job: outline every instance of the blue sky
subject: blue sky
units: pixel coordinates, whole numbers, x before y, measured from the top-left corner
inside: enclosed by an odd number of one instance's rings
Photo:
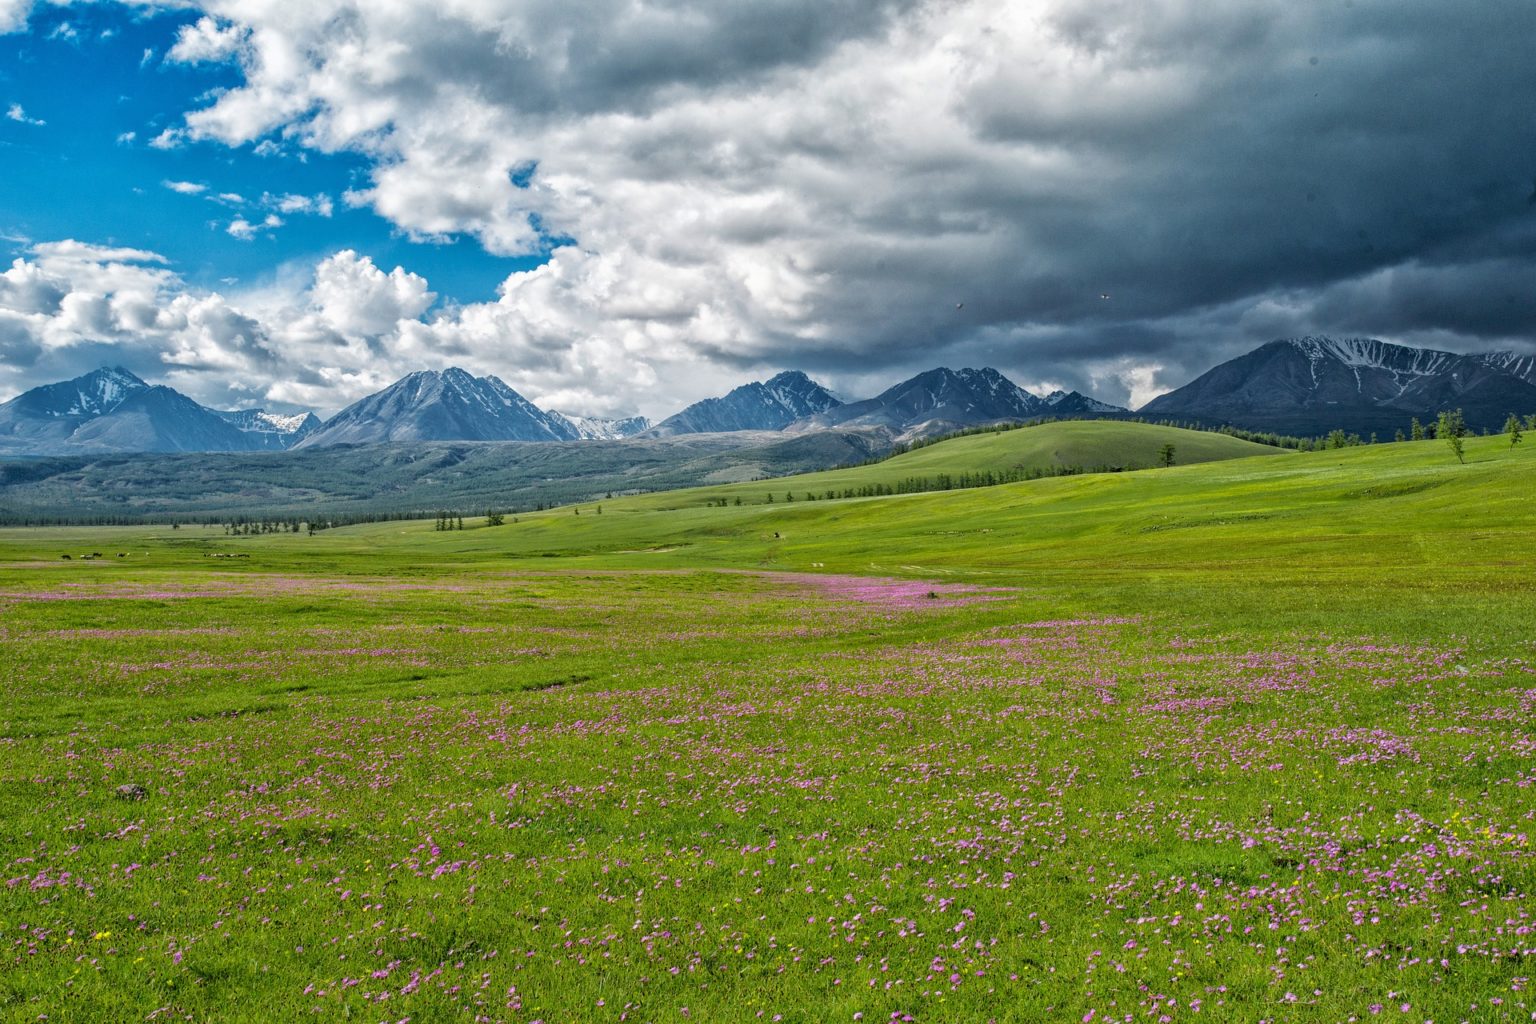
[[[198,20],[196,11],[145,12],[111,5],[85,5],[35,10],[27,32],[0,36],[0,116],[19,105],[24,121],[0,117],[0,251],[19,256],[34,241],[72,238],[97,244],[139,248],[161,253],[191,286],[217,290],[261,285],[286,265],[307,273],[314,263],[340,249],[355,249],[385,268],[402,265],[428,278],[441,303],[484,301],[511,271],[539,264],[544,257],[504,258],[490,255],[474,240],[416,242],[368,209],[349,208],[342,198],[349,188],[366,187],[368,162],[353,153],[330,154],[290,145],[260,156],[254,143],[233,148],[209,141],[156,149],[148,143],[214,92],[240,85],[240,68],[228,63],[185,64],[163,60],[181,28]],[[328,196],[332,216],[274,211],[262,196]],[[237,217],[258,228],[246,238],[233,237],[227,230]],[[202,186],[202,192],[185,193],[166,188],[167,181]],[[274,212],[284,223],[278,228],[259,226]]]

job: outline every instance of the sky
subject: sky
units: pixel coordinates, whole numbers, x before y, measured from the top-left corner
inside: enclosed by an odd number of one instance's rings
[[[1309,334],[1360,336],[1457,351],[1536,350],[1536,7],[1527,0],[640,0],[219,0],[158,4],[0,0],[0,295],[0,396],[118,364],[214,407],[332,412],[418,368],[494,373],[540,406],[586,415],[667,414],[690,402],[793,367],[856,399],[931,366],[994,366],[1036,393],[1067,387],[1132,408],[1269,339]]]

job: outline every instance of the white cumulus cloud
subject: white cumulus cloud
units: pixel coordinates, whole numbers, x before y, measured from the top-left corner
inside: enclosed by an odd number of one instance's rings
[[[8,108],[6,116],[11,121],[33,126],[46,126],[46,121],[28,116],[21,104],[17,103],[11,103]]]
[[[0,0],[0,35],[21,30],[26,27],[27,21],[32,5],[31,0]]]
[[[399,266],[386,270],[355,250],[343,250],[308,267],[292,266],[262,287],[226,294],[191,287],[158,253],[65,240],[34,245],[0,275],[0,347],[18,358],[0,364],[0,396],[83,372],[105,363],[121,363],[167,380],[199,400],[218,407],[251,401],[310,407],[326,414],[417,369],[461,366],[477,374],[496,373],[538,404],[596,414],[633,413],[637,393],[652,391],[641,410],[656,416],[675,410],[679,387],[702,394],[738,383],[737,374],[702,360],[675,334],[646,319],[644,311],[674,305],[677,297],[628,286],[622,279],[590,280],[606,269],[565,249],[550,264],[510,278],[495,301],[442,308],[426,279]],[[593,331],[583,308],[556,319],[548,315],[571,284],[599,289],[638,317],[623,332]]]
[[[192,63],[216,62],[232,59],[245,45],[248,32],[236,24],[222,23],[211,17],[203,17],[193,24],[182,27],[175,42],[166,57],[173,62]]]

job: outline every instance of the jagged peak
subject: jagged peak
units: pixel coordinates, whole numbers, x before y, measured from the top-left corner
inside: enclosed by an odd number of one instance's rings
[[[903,390],[916,386],[934,390],[953,385],[972,390],[982,389],[995,393],[1002,390],[1012,389],[1026,395],[1030,394],[995,368],[989,367],[976,368],[965,367],[958,370],[941,366],[920,373],[893,386],[887,393]]]
[[[79,380],[109,379],[146,388],[148,384],[132,372],[121,365],[103,366],[82,376]]]
[[[786,370],[778,373],[763,383],[770,385],[804,384],[819,387],[819,385],[802,370]]]

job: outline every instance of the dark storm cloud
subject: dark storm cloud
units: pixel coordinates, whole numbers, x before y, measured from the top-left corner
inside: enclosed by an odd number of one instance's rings
[[[431,4],[400,12],[413,44],[390,60],[395,92],[428,103],[439,90],[469,84],[487,100],[539,116],[650,109],[658,93],[670,90],[708,90],[725,84],[738,89],[758,78],[789,68],[811,66],[843,42],[881,31],[894,16],[915,6],[915,0],[734,0],[706,5],[669,0],[639,4],[613,0],[595,0],[574,10],[566,0],[536,0],[516,5],[490,32],[484,19],[452,16]],[[330,19],[312,51],[323,69],[326,51],[368,44],[373,40],[360,8],[346,6]]]
[[[1531,222],[1530,173],[1536,158],[1536,65],[1526,50],[1536,31],[1536,5],[1363,4],[1299,5],[1282,12],[1234,9],[1185,23],[1181,34],[1160,23],[1126,43],[1125,10],[1109,5],[1066,21],[1061,30],[1087,53],[1115,44],[1120,65],[1166,70],[1165,87],[1187,86],[1187,100],[1151,110],[1052,108],[1004,82],[1009,68],[977,85],[972,113],[988,136],[1090,154],[1115,168],[1090,186],[1039,198],[1026,181],[949,191],[945,215],[961,221],[955,201],[989,224],[970,257],[940,263],[932,252],[939,211],[923,211],[931,220],[903,225],[915,236],[905,249],[845,267],[839,282],[896,298],[905,314],[879,321],[852,354],[856,361],[878,347],[905,350],[957,344],[989,322],[1071,325],[1076,339],[1065,351],[1041,341],[1041,354],[1064,358],[1132,352],[1148,356],[1216,339],[1182,337],[1160,325],[1204,309],[1280,291],[1316,292],[1318,321],[1372,333],[1440,329],[1499,339],[1529,332],[1535,249],[1528,234],[1506,229]],[[1429,272],[1407,264],[1438,253],[1454,253],[1456,262]],[[1365,281],[1397,265],[1397,286],[1373,290]],[[966,316],[949,317],[938,293],[966,300]],[[830,299],[851,310],[876,303],[872,294]]]

